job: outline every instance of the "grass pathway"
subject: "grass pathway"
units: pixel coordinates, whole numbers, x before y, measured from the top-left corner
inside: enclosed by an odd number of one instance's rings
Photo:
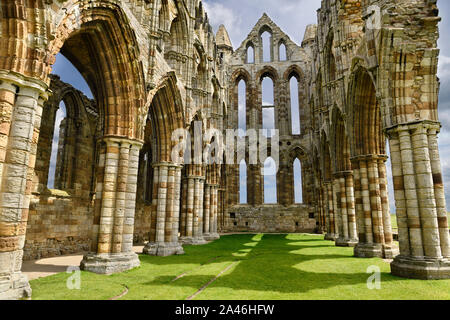
[[[398,278],[391,275],[389,264],[380,259],[361,259],[352,257],[353,248],[336,248],[333,242],[324,241],[323,236],[294,234],[288,235],[252,235],[245,234],[225,236],[209,245],[185,247],[186,254],[181,256],[161,257],[140,256],[141,267],[124,273],[108,276],[81,272],[81,290],[68,290],[66,284],[69,274],[64,273],[31,281],[34,299],[84,299],[107,300],[113,297],[117,299],[184,300],[189,298],[203,300],[216,300],[255,299],[268,300],[285,299],[290,300],[329,299],[439,299],[450,300],[450,280],[436,281],[424,281]],[[366,283],[369,276],[366,272],[370,266],[377,266],[381,272],[381,290],[369,290]],[[125,287],[128,292],[123,295]]]

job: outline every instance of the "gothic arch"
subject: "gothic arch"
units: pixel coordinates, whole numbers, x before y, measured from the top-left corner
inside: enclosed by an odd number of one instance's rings
[[[364,67],[357,66],[351,77],[348,93],[348,113],[352,120],[350,130],[352,156],[369,155],[378,155],[385,154],[385,137],[383,131],[383,125],[381,109],[377,97],[375,83],[370,73]]]
[[[154,91],[154,95],[149,101],[149,113],[148,117],[151,119],[152,131],[157,139],[157,150],[154,150],[154,158],[156,162],[172,162],[172,150],[179,141],[172,141],[172,133],[178,129],[184,128],[184,115],[182,101],[180,93],[176,84],[176,78],[175,74],[171,72],[161,80],[162,83]]]
[[[77,68],[85,78],[94,95],[99,109],[103,109],[105,128],[104,134],[137,138],[139,134],[139,129],[136,125],[145,103],[145,83],[142,63],[140,59],[139,46],[127,16],[118,5],[103,6],[100,2],[86,7],[81,7],[79,17],[75,11],[75,6],[70,6],[56,32],[55,40],[50,42],[46,60],[46,68],[42,70],[42,80],[47,81],[51,66],[54,62],[56,54],[60,52],[66,56]]]
[[[350,147],[349,140],[347,132],[347,126],[343,114],[339,108],[335,106],[332,112],[332,122],[330,138],[331,142],[331,148],[333,160],[333,168],[335,173],[340,172],[349,171],[351,170],[350,153]]]
[[[270,77],[274,83],[275,86],[275,82],[278,81],[278,73],[276,69],[274,67],[266,65],[256,74],[256,79],[260,82],[262,81],[264,77]]]

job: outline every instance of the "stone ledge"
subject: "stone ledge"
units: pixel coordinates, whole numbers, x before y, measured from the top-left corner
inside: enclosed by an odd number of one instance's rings
[[[197,238],[186,237],[186,238],[179,239],[183,246],[184,245],[204,245],[208,243],[206,239],[203,238],[205,237]]]
[[[384,259],[392,259],[397,256],[399,252],[398,248],[394,246],[390,247],[380,244],[363,244],[359,243],[355,246],[354,253],[354,257],[367,258],[372,258],[376,257]]]
[[[391,264],[391,272],[393,275],[405,278],[417,279],[426,280],[431,280],[450,279],[450,261],[446,259],[435,259],[437,260],[429,259],[421,259],[409,257],[401,256],[397,256]]]
[[[357,239],[353,239],[337,238],[335,242],[335,245],[339,247],[354,247],[358,244],[358,240]]]
[[[3,277],[0,274],[0,300],[10,300],[27,299],[31,298],[32,290],[30,286],[28,281],[28,277],[20,272],[16,272],[18,273],[9,274]]]
[[[148,243],[143,250],[143,254],[145,254],[155,256],[160,256],[164,257],[172,255],[180,255],[184,254],[184,252],[183,248],[180,243]]]
[[[324,238],[324,240],[329,241],[336,241],[337,237],[337,235],[332,233],[327,233]]]
[[[204,239],[207,241],[214,241],[220,239],[220,235],[217,233],[212,233],[208,234],[204,234]]]
[[[118,273],[130,270],[140,266],[140,262],[137,254],[133,253],[123,253],[119,254],[89,254],[85,255],[80,265],[81,270],[87,271],[99,274],[104,274],[108,275],[111,274]]]

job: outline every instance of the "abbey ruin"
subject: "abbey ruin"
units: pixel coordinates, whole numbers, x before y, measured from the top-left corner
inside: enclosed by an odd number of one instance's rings
[[[0,0],[0,299],[30,297],[31,291],[27,278],[21,273],[22,261],[88,250],[81,264],[81,269],[107,275],[140,266],[132,245],[145,242],[144,254],[163,256],[183,253],[183,245],[200,245],[219,238],[219,233],[240,232],[320,233],[339,246],[353,246],[355,256],[393,259],[391,268],[393,275],[421,279],[450,279],[450,238],[437,139],[441,127],[438,117],[438,26],[440,19],[436,0],[324,0],[317,12],[317,24],[306,27],[302,44],[296,44],[265,13],[236,51],[224,25],[214,34],[201,0]],[[277,129],[277,136],[267,135],[268,151],[265,159],[248,143],[243,153],[220,154],[222,161],[211,163],[198,158],[198,150],[209,150],[227,130],[242,128],[245,136],[236,135],[228,144],[251,139],[244,130]],[[51,72],[58,52],[67,57],[85,78],[94,96],[93,101]],[[391,157],[398,228],[398,244],[394,241],[389,208],[386,161]],[[53,189],[48,186],[56,113],[62,101],[68,114],[60,124]],[[267,160],[276,164],[276,202],[268,203],[264,197],[265,166]],[[193,138],[199,134],[205,138],[179,149],[179,128]],[[295,196],[294,166],[301,167],[301,204]],[[263,81],[272,82],[273,102],[263,99]],[[242,167],[246,173],[246,199],[242,200]],[[263,34],[269,34],[269,52],[264,52]],[[174,149],[179,158],[201,161],[174,161]],[[298,99],[298,113],[292,105]]]

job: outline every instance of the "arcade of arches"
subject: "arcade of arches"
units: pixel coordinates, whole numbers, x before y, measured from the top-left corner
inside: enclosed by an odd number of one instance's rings
[[[145,243],[143,254],[164,256],[183,253],[183,245],[199,245],[218,239],[221,232],[316,232],[340,246],[353,246],[355,256],[393,259],[391,268],[393,275],[422,279],[450,279],[450,240],[437,138],[441,127],[437,114],[439,82],[437,77],[439,12],[435,0],[322,0],[317,25],[308,25],[301,45],[295,44],[265,13],[235,51],[224,25],[214,34],[201,0],[64,0],[1,0],[0,13],[0,299],[27,297],[32,293],[27,279],[21,272],[22,261],[88,250],[81,264],[81,269],[106,275],[139,267],[139,258],[133,251],[133,244]],[[227,130],[245,129],[230,142],[248,141],[251,130],[276,129],[279,134],[265,134],[268,146],[266,155],[248,145],[243,153],[227,154],[217,163],[203,162],[201,158],[218,157],[212,147]],[[92,100],[50,72],[58,54],[64,55],[82,74],[93,94]],[[391,159],[398,232],[398,245],[391,226],[386,162]],[[181,137],[172,135],[180,129],[193,139],[179,149]],[[58,124],[57,109],[65,107],[65,118]],[[52,163],[52,150],[58,152]]]

